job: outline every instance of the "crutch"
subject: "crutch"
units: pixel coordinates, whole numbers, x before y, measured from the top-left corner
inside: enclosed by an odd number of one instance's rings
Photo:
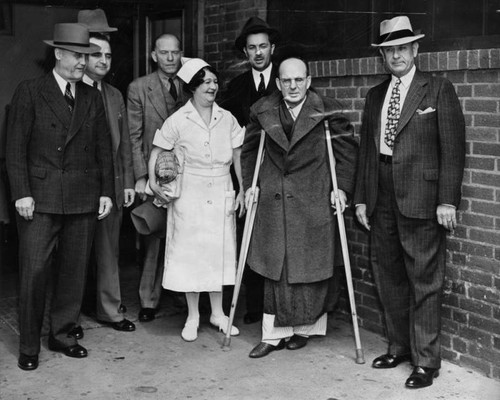
[[[251,196],[248,209],[247,210],[238,263],[236,279],[232,300],[226,335],[223,340],[222,349],[226,351],[230,349],[231,333],[237,303],[248,252],[257,207],[258,197],[258,193],[257,182],[263,155],[265,136],[265,132],[262,128],[257,157],[251,188]]]
[[[336,162],[333,153],[331,141],[331,135],[329,127],[328,120],[324,119],[324,123],[329,160],[331,171],[331,176],[335,201],[336,211],[339,229],[346,278],[350,305],[355,338],[356,354],[356,363],[361,364],[365,364],[364,356],[359,334],[359,330],[355,303],[350,261],[348,250],[347,239],[343,214],[341,210],[335,166]]]

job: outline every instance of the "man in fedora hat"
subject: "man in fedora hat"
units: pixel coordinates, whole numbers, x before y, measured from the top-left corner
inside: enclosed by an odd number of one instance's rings
[[[133,159],[136,195],[143,201],[153,201],[153,197],[145,193],[148,172],[147,165],[155,132],[162,127],[164,121],[187,101],[191,95],[183,87],[176,75],[181,66],[182,44],[176,36],[171,34],[163,34],[154,40],[151,56],[158,68],[151,74],[136,79],[128,86],[127,101],[127,111]],[[140,322],[147,322],[155,319],[156,310],[159,304],[162,287],[163,263],[161,240],[157,235],[143,236],[144,242],[144,263],[139,288],[141,307],[138,317]]]
[[[360,155],[358,159],[357,180],[354,198],[357,219],[370,233],[373,274],[383,308],[389,345],[388,352],[373,361],[373,368],[392,368],[405,361],[411,361],[415,368],[405,384],[410,388],[419,388],[431,385],[440,367],[440,311],[446,259],[445,246],[446,231],[452,231],[457,225],[456,210],[460,202],[465,153],[465,124],[459,101],[452,85],[448,80],[422,73],[416,68],[415,63],[420,40],[424,35],[414,33],[409,20],[405,15],[381,22],[379,42],[372,45],[378,48],[387,69],[391,74],[390,78],[367,92],[361,131]]]
[[[278,73],[277,67],[271,61],[279,36],[278,31],[268,25],[264,20],[254,16],[247,21],[235,42],[235,47],[246,56],[250,69],[230,81],[221,106],[231,112],[237,119],[241,126],[246,126],[249,121],[250,108],[257,100],[278,90],[276,84]],[[245,268],[244,280],[246,291],[246,303],[247,311],[244,317],[244,322],[248,324],[260,321],[262,317],[263,305],[263,278],[249,268]],[[241,239],[243,219],[238,219],[238,235]]]
[[[108,324],[115,330],[129,332],[135,330],[135,325],[123,317],[123,307],[121,303],[119,264],[119,241],[123,207],[128,207],[133,204],[135,195],[131,147],[125,105],[120,91],[104,81],[111,68],[112,56],[109,34],[117,29],[109,27],[104,12],[99,9],[95,10],[81,10],[78,15],[78,22],[86,24],[90,32],[90,43],[99,46],[100,50],[89,55],[83,82],[98,89],[101,93],[105,108],[107,120],[111,135],[114,173],[114,206],[109,216],[97,223],[94,242],[95,256],[96,304],[96,316],[98,321]]]
[[[111,143],[100,93],[81,82],[88,54],[99,51],[99,47],[89,43],[89,31],[83,24],[55,24],[53,39],[44,42],[54,48],[55,68],[45,76],[20,83],[13,97],[7,132],[7,166],[13,198],[18,215],[20,283],[19,302],[20,353],[18,365],[22,370],[37,369],[47,283],[51,276],[51,264],[55,267],[55,287],[50,308],[49,349],[61,352],[70,357],[78,358],[87,357],[87,351],[68,333],[77,321],[82,301],[86,271],[96,220],[106,218],[112,207],[113,185],[113,169],[111,161]]]

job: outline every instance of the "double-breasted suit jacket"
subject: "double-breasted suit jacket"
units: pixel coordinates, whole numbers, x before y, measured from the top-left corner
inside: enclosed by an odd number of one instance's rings
[[[259,96],[258,92],[257,92],[251,69],[239,75],[230,81],[222,102],[221,101],[221,106],[231,112],[236,118],[241,126],[245,127],[248,124],[250,115],[250,107],[261,97],[269,95],[278,90],[276,84],[276,79],[278,75],[278,67],[273,65],[268,85],[262,96]]]
[[[401,112],[393,150],[393,177],[396,199],[399,210],[405,217],[426,219],[435,218],[438,204],[459,205],[464,164],[465,142],[464,118],[452,84],[447,80],[416,71]],[[390,81],[388,80],[370,90],[367,94],[363,117],[359,162],[354,200],[355,204],[366,204],[368,217],[372,214],[376,205],[378,185],[381,110]]]
[[[163,85],[160,79],[158,70],[148,75],[136,79],[129,85],[127,97],[127,110],[128,120],[132,149],[135,179],[143,177],[147,177],[148,171],[147,166],[154,136],[156,130],[161,128],[165,120],[186,102],[191,96],[182,87],[176,100],[174,100],[170,94],[162,88]]]
[[[102,100],[98,92],[81,82],[76,83],[76,100],[74,112],[70,112],[53,74],[49,73],[44,77],[22,82],[18,87],[13,97],[11,112],[9,118],[9,134],[7,146],[7,162],[13,200],[32,196],[35,201],[35,212],[62,214],[89,213],[98,211],[100,196],[113,197],[113,174],[111,158],[111,143]]]
[[[280,91],[262,99],[253,106],[242,150],[242,167],[245,190],[251,187],[261,129],[266,133],[264,158],[260,171],[258,185],[260,189],[259,200],[248,258],[248,263],[254,271],[271,280],[278,281],[286,262],[289,284],[317,282],[330,278],[333,274],[335,225],[334,216],[330,201],[332,187],[323,120],[327,118],[331,127],[333,148],[337,163],[338,187],[348,193],[353,190],[357,145],[350,122],[341,114],[340,108],[334,100],[320,97],[316,92],[309,90],[304,104],[295,122],[290,142],[283,129],[279,115],[280,104],[283,100]]]

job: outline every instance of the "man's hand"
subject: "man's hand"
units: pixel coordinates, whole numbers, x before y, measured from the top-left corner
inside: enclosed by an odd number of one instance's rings
[[[99,199],[99,203],[98,220],[102,220],[104,218],[109,215],[113,206],[111,198],[106,196],[101,196]]]
[[[128,207],[134,203],[135,197],[135,190],[133,189],[124,189],[124,207]]]
[[[15,207],[20,216],[27,220],[32,220],[35,206],[35,202],[33,198],[34,197],[25,197],[15,201]]]
[[[245,194],[245,208],[248,210],[250,208],[252,195],[253,195],[252,190],[252,188],[248,188]],[[258,198],[259,194],[259,188],[257,187],[256,186],[254,198],[254,202],[256,202]]]
[[[356,211],[355,213],[357,218],[361,225],[367,229],[369,232],[371,228],[369,224],[369,220],[366,214],[366,204],[359,204],[357,205],[356,206]]]
[[[339,189],[338,190],[339,199],[341,211],[339,212],[343,213],[347,207],[346,202],[347,204],[347,197],[346,193],[343,190]],[[338,210],[336,210],[336,205],[334,192],[332,190],[330,199],[331,201],[331,207],[335,209],[335,215]]]
[[[238,209],[240,210],[238,216],[239,217],[241,218],[245,212],[245,195],[243,191],[244,190],[240,190],[236,197],[235,202],[235,207],[234,211],[236,212]]]
[[[436,212],[437,218],[438,223],[448,230],[452,232],[456,228],[457,224],[456,213],[456,208],[450,205],[440,204],[442,205],[438,205]]]
[[[141,200],[145,201],[147,197],[145,190],[147,181],[146,177],[143,177],[138,179],[135,185],[135,191]]]

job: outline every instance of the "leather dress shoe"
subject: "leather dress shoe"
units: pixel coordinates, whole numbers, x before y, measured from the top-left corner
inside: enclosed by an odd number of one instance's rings
[[[306,337],[294,334],[287,343],[286,345],[287,349],[292,350],[296,350],[305,347],[308,341],[308,337]]]
[[[415,366],[410,376],[406,381],[405,386],[409,388],[413,388],[415,389],[427,387],[432,385],[433,379],[439,376],[439,370],[435,368],[423,367]]]
[[[372,363],[372,368],[383,369],[393,368],[401,363],[407,361],[411,361],[411,355],[409,354],[397,355],[389,354],[385,354],[374,359]]]
[[[84,333],[82,328],[80,325],[76,325],[78,326],[74,326],[68,333],[67,336],[69,337],[73,337],[78,340],[83,339],[84,335]]]
[[[247,312],[244,316],[243,320],[245,324],[252,324],[258,322],[262,320],[262,313],[259,313]]]
[[[82,358],[87,357],[88,354],[86,349],[82,346],[78,344],[67,346],[65,346],[59,343],[54,339],[50,335],[48,342],[48,347],[50,350],[60,352],[69,357],[76,358]]]
[[[263,342],[259,343],[257,346],[253,348],[249,355],[250,358],[259,358],[267,356],[270,353],[274,351],[281,350],[285,347],[285,342],[283,338],[276,346]]]
[[[154,320],[155,318],[156,313],[156,309],[152,308],[141,308],[140,313],[139,311],[138,317],[139,321],[144,322],[149,322]]]
[[[126,319],[117,322],[97,321],[103,325],[107,325],[118,331],[129,332],[135,331],[135,324],[130,321]]]
[[[18,360],[18,367],[23,370],[28,371],[37,369],[38,365],[38,355],[28,355],[21,353],[20,354]]]

